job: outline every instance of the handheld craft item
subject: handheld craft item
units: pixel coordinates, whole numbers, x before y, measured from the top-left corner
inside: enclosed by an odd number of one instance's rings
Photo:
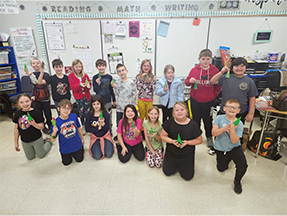
[[[198,89],[197,84],[197,82],[195,82],[194,85],[194,89]]]
[[[27,66],[28,65],[24,64],[24,71],[27,72],[28,70]]]
[[[179,143],[179,147],[182,148],[182,141],[180,135],[178,133],[178,137],[177,142]]]
[[[98,78],[101,78],[101,73],[99,71]]]
[[[241,119],[241,117],[240,117],[232,123],[236,126],[239,124],[239,123]]]
[[[229,70],[226,74],[226,78],[230,78],[230,72]]]
[[[153,130],[151,126],[150,130],[150,134],[153,135],[154,133],[154,132]]]
[[[30,112],[27,112],[28,120],[30,121],[34,120],[33,119],[29,113]]]
[[[167,88],[168,87],[167,82],[168,81],[165,81],[164,88]]]
[[[135,128],[135,125],[133,119],[131,119],[131,127],[134,128]]]
[[[103,111],[101,111],[99,118],[103,118]]]
[[[54,127],[56,127],[56,121],[54,116],[53,119],[52,118],[51,122]]]
[[[88,84],[89,83],[87,78],[86,77],[85,83]]]
[[[111,86],[115,81],[114,78],[111,82]]]
[[[145,76],[145,79],[149,78],[148,77],[147,73]]]
[[[42,61],[41,66],[42,70],[43,69],[45,68],[45,64],[44,61]]]

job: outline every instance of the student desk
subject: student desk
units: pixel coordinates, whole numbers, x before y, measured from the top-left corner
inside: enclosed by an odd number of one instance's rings
[[[264,131],[265,131],[265,127],[268,126],[270,117],[273,117],[277,119],[282,119],[287,120],[287,111],[281,111],[277,110],[269,105],[268,104],[267,102],[260,99],[256,99],[256,103],[255,105],[256,109],[260,110],[265,111],[262,128],[258,145],[257,150],[255,156],[257,159],[258,155],[262,140]],[[283,117],[279,116],[276,116],[276,114],[280,114],[284,115]]]

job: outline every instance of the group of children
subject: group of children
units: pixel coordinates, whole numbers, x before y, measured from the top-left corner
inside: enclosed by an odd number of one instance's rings
[[[42,158],[52,148],[52,143],[59,136],[60,151],[63,165],[71,164],[73,158],[78,162],[82,162],[84,155],[84,136],[86,132],[90,133],[90,140],[89,151],[92,157],[98,160],[105,157],[110,158],[114,152],[114,143],[111,130],[112,126],[111,108],[116,105],[117,136],[114,137],[119,159],[122,163],[128,162],[133,154],[137,160],[142,161],[146,158],[149,167],[163,167],[163,172],[168,176],[178,172],[186,180],[192,179],[194,174],[194,165],[195,145],[202,144],[202,137],[200,127],[201,118],[203,121],[210,154],[216,153],[217,169],[221,172],[227,169],[229,163],[232,159],[236,165],[236,173],[234,181],[234,189],[236,193],[242,193],[241,180],[247,169],[247,163],[239,141],[242,136],[244,120],[252,121],[257,92],[254,82],[244,75],[247,63],[244,58],[236,58],[232,63],[231,68],[232,72],[229,76],[223,75],[230,72],[228,67],[223,67],[221,71],[211,64],[212,54],[210,50],[204,48],[199,55],[199,64],[191,70],[185,81],[185,85],[191,86],[190,95],[192,106],[193,119],[188,118],[189,111],[184,101],[183,84],[179,78],[174,75],[175,70],[172,65],[166,65],[164,69],[164,75],[158,82],[156,88],[156,78],[153,74],[151,62],[146,59],[142,61],[139,73],[136,77],[136,83],[127,77],[128,71],[124,65],[118,64],[116,68],[119,80],[114,81],[113,77],[105,72],[106,62],[100,59],[95,62],[99,73],[93,77],[92,83],[84,71],[82,62],[77,59],[72,62],[72,72],[67,76],[62,73],[63,67],[61,60],[57,59],[52,62],[56,74],[51,77],[45,73],[40,61],[36,59],[31,60],[31,65],[36,72],[26,72],[34,85],[33,100],[26,94],[19,95],[17,102],[19,109],[15,114],[13,121],[15,125],[15,149],[20,151],[18,141],[20,135],[23,144],[23,148],[28,159],[33,159],[36,155]],[[218,115],[212,124],[211,107],[222,87],[222,97],[221,112],[225,112],[225,115]],[[49,96],[49,91],[45,90],[50,83],[52,89],[52,94],[59,117],[51,121],[51,114]],[[153,92],[158,95],[163,114],[163,125],[159,119],[160,112],[157,106],[153,106]],[[78,107],[81,124],[78,120],[77,115],[72,112],[73,106],[70,100],[70,88],[72,91]],[[44,129],[44,122],[41,112],[44,111],[47,127],[43,132],[51,134],[51,138],[43,140],[40,130]],[[90,90],[92,85],[96,94],[91,97]],[[240,116],[242,121],[235,126],[235,120]],[[163,141],[167,143],[164,157]],[[147,141],[144,149],[143,139]],[[31,135],[37,131],[37,137]],[[249,110],[247,113],[247,105],[249,101]],[[212,136],[216,137],[214,145]]]

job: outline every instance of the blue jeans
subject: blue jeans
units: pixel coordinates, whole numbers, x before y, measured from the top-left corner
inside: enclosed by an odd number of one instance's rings
[[[58,116],[60,116],[60,112],[58,110],[58,106],[59,102],[54,101],[54,103],[56,110],[58,114]]]
[[[91,149],[93,157],[97,160],[101,159],[103,156],[100,145],[100,140],[98,139],[93,145]],[[109,158],[112,157],[113,153],[113,145],[109,140],[105,139],[104,138],[105,144],[104,151],[105,157]]]

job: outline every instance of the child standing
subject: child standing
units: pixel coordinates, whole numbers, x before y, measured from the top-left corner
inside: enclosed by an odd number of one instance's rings
[[[240,116],[243,123],[245,122],[243,121],[252,122],[255,108],[256,97],[258,93],[256,86],[254,82],[251,78],[244,76],[245,71],[248,64],[246,60],[242,57],[238,57],[232,61],[231,68],[233,72],[230,77],[226,77],[225,73],[230,71],[228,67],[223,67],[221,71],[211,78],[211,82],[218,85],[222,86],[222,99],[220,111],[224,113],[223,107],[228,98],[235,98],[239,101],[241,109],[240,110],[236,117],[239,118]],[[249,102],[249,111],[247,111],[247,106]]]
[[[95,64],[97,69],[98,69],[99,73],[93,76],[93,86],[95,93],[101,95],[104,100],[105,104],[105,108],[107,112],[108,111],[110,115],[110,130],[112,127],[112,111],[111,113],[112,105],[115,106],[116,106],[116,102],[115,95],[113,89],[111,85],[111,81],[113,80],[113,77],[105,72],[107,66],[106,61],[102,59],[98,59]],[[112,97],[113,104],[111,103],[111,99]]]
[[[66,99],[70,100],[71,97],[70,88],[68,77],[67,75],[63,74],[63,62],[59,59],[54,59],[52,62],[52,66],[56,74],[47,79],[43,79],[44,73],[43,74],[41,70],[41,73],[38,79],[38,84],[44,84],[51,85],[52,95],[58,115],[60,114],[57,108],[59,103],[62,99]]]
[[[134,154],[135,158],[140,161],[143,161],[145,156],[142,141],[142,137],[141,133],[142,127],[142,122],[140,118],[138,116],[137,111],[134,105],[130,104],[127,104],[124,110],[124,118],[119,121],[119,124],[117,130],[119,144],[117,144],[117,148],[119,160],[123,163],[125,163],[129,161],[131,157],[132,154]]]
[[[114,146],[109,129],[110,129],[109,125],[110,121],[110,116],[108,112],[106,112],[104,105],[104,101],[100,95],[93,95],[91,100],[90,109],[90,110],[86,117],[86,131],[90,133],[90,142],[89,151],[92,157],[96,159],[97,160],[103,159],[105,157],[109,158],[113,156],[114,150]]]
[[[81,127],[76,114],[70,112],[73,107],[69,99],[64,99],[59,102],[58,107],[58,111],[60,112],[60,116],[56,118],[55,126],[53,126],[53,130],[51,134],[51,141],[54,142],[59,135],[59,142],[60,150],[62,161],[62,163],[66,166],[72,163],[72,158],[74,158],[77,162],[81,162],[84,157],[84,149],[83,147],[85,142],[84,139]]]
[[[146,149],[146,159],[149,166],[149,167],[153,167],[155,166],[159,168],[162,166],[163,156],[163,144],[159,134],[162,129],[161,123],[159,120],[159,115],[160,115],[158,107],[154,106],[151,106],[148,110],[148,120],[145,120],[143,124],[146,143],[147,144]]]
[[[35,158],[35,154],[40,158],[44,158],[47,153],[48,153],[52,146],[52,142],[48,139],[43,140],[41,131],[44,127],[44,120],[42,114],[37,110],[31,107],[32,102],[31,97],[27,94],[23,93],[17,97],[17,101],[18,111],[17,110],[14,116],[13,121],[15,123],[14,134],[15,150],[20,152],[19,143],[19,136],[21,137],[22,145],[26,156],[29,161]]]
[[[116,118],[117,128],[119,121],[123,118],[123,114],[125,106],[125,105],[130,104],[136,105],[136,88],[135,84],[132,80],[127,77],[128,70],[126,68],[123,64],[118,64],[116,67],[117,72],[118,76],[122,79],[116,80],[115,83],[111,84],[115,91],[115,94],[117,98],[116,114]],[[117,140],[117,136],[115,136],[113,140]]]
[[[163,171],[165,175],[169,176],[174,174],[178,171],[183,179],[188,180],[192,179],[194,175],[194,165],[195,145],[201,144],[202,142],[201,130],[200,129],[195,121],[187,117],[188,111],[187,107],[185,103],[180,101],[181,102],[176,102],[173,108],[173,118],[170,119],[163,124],[163,128],[160,134],[161,139],[165,142],[167,146],[164,159],[163,166]]]
[[[178,77],[174,76],[175,68],[171,65],[166,65],[164,69],[164,74],[165,76],[161,78],[158,82],[157,88],[156,89],[155,94],[159,96],[159,102],[162,106],[163,116],[163,124],[167,119],[172,117],[172,108],[177,101],[184,101],[183,84],[181,80]]]
[[[48,73],[44,72],[44,64],[40,62],[40,60],[34,57],[31,61],[31,65],[35,72],[31,72],[27,70],[26,69],[25,73],[30,76],[31,81],[34,86],[32,94],[33,103],[33,107],[41,112],[42,113],[43,111],[46,119],[46,123],[47,127],[46,128],[44,123],[44,125],[43,132],[46,134],[50,134],[52,117],[50,105],[50,93],[47,85],[38,81],[38,79],[41,73],[42,73],[45,80],[47,80],[51,77]]]
[[[150,60],[146,59],[142,61],[140,68],[140,72],[136,77],[136,82],[138,93],[138,109],[141,120],[144,121],[144,119],[148,119],[147,111],[153,104],[153,94],[155,89],[156,81],[156,77],[153,75],[152,70],[152,66]]]
[[[215,118],[213,126],[212,133],[216,138],[214,147],[216,152],[217,163],[217,167],[218,171],[222,172],[228,169],[228,165],[231,160],[233,160],[236,166],[236,172],[234,180],[234,191],[239,194],[242,192],[241,180],[245,173],[247,169],[247,162],[244,154],[241,147],[240,140],[242,136],[243,130],[243,123],[240,121],[237,127],[233,124],[236,119],[236,115],[240,112],[240,102],[236,99],[228,99],[225,103],[223,110],[225,111],[225,115],[219,115]]]
[[[213,146],[213,140],[211,132],[212,128],[212,122],[211,107],[213,106],[213,102],[219,93],[221,86],[217,86],[210,82],[211,78],[218,73],[218,69],[214,65],[210,64],[212,57],[212,52],[208,49],[203,49],[199,54],[199,64],[191,70],[188,76],[185,81],[185,86],[191,86],[190,93],[190,98],[192,106],[193,118],[196,123],[201,127],[201,119],[203,119],[204,126],[205,130],[205,134],[207,139],[207,146],[212,149]]]
[[[70,73],[68,77],[69,81],[74,97],[76,100],[77,106],[79,110],[80,120],[81,118],[82,130],[82,131],[85,136],[85,117],[88,112],[89,106],[89,102],[91,98],[90,91],[91,86],[90,84],[90,80],[88,75],[84,73],[83,65],[81,61],[77,59],[72,62],[72,73]]]

